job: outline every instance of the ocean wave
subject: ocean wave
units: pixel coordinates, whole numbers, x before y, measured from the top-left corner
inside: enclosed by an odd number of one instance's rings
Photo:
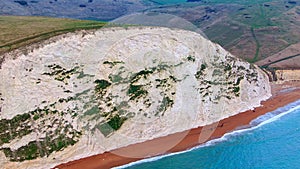
[[[235,130],[231,132],[225,134],[221,137],[213,140],[211,140],[203,144],[193,148],[194,149],[215,145],[217,143],[225,141],[229,139],[230,137],[242,134],[242,133],[254,130],[263,126],[270,123],[274,122],[278,120],[282,117],[290,113],[296,111],[294,110],[300,109],[300,100],[299,100],[282,107],[281,107],[273,111],[260,116],[250,122],[250,125],[251,127]]]
[[[300,109],[300,100],[299,100],[282,107],[281,107],[273,111],[260,116],[257,118],[251,121],[250,124],[251,127],[242,129],[239,129],[225,134],[221,137],[216,139],[211,140],[205,143],[187,150],[179,152],[172,153],[154,157],[148,158],[130,163],[122,166],[115,167],[112,169],[123,169],[132,166],[144,163],[156,161],[164,158],[189,152],[200,148],[216,145],[218,143],[226,141],[232,137],[238,135],[242,134],[242,133],[254,130],[265,125],[273,122],[290,113],[296,111],[294,110]]]
[[[265,122],[269,122],[267,121],[273,118],[276,117],[278,118],[272,120],[277,120],[279,118],[284,115],[289,113],[299,108],[300,104],[300,100],[299,100],[282,107],[281,107],[271,112],[265,114],[251,121],[250,124],[251,126],[255,126],[260,125],[258,124]],[[280,115],[282,115],[281,116],[277,116]]]
[[[113,169],[121,169],[128,168],[128,167],[144,163],[156,161],[167,157],[181,154],[192,151],[192,149],[188,149],[188,150],[172,153],[159,156],[153,157],[148,158],[133,162],[129,163],[128,164],[116,167],[111,168]]]

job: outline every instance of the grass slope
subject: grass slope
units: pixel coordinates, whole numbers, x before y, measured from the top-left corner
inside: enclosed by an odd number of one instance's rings
[[[49,38],[53,36],[68,32],[71,32],[82,29],[94,29],[103,27],[105,24],[104,22],[94,21],[81,20],[67,19],[58,18],[40,17],[3,16],[0,16],[0,54],[4,53],[22,46],[41,41]]]

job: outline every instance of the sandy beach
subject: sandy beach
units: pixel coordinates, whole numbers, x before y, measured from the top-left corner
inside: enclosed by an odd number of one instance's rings
[[[288,84],[272,85],[273,95],[269,100],[262,102],[262,106],[256,108],[252,110],[249,110],[228,118],[224,119],[217,123],[206,126],[200,127],[187,131],[178,133],[137,144],[132,145],[109,152],[66,163],[55,167],[61,169],[79,169],[83,168],[88,169],[101,169],[110,168],[127,164],[136,161],[143,159],[141,158],[128,158],[130,157],[139,156],[144,158],[186,150],[201,144],[209,140],[222,137],[224,134],[242,127],[248,127],[250,122],[254,119],[268,112],[273,111],[290,103],[300,99],[300,89],[299,85],[292,85],[292,87]],[[173,144],[172,141],[183,136],[186,135],[182,141],[174,147],[166,152],[164,147]]]

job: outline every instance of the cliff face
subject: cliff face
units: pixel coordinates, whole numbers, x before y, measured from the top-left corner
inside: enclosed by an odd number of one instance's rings
[[[281,84],[281,83],[290,82],[296,82],[300,81],[300,70],[298,69],[265,69],[264,72],[268,75],[270,82],[273,82]]]
[[[276,70],[275,73],[277,78],[279,82],[292,81],[300,81],[300,70],[298,69],[294,69],[296,70]]]
[[[1,98],[0,131],[0,158],[2,162],[1,166],[8,168],[39,168],[52,167],[60,163],[88,156],[139,142],[204,125],[210,124],[243,111],[260,105],[261,100],[265,100],[271,96],[270,88],[267,76],[256,66],[237,59],[218,45],[211,42],[195,33],[181,30],[173,30],[166,28],[144,27],[132,27],[128,28],[111,28],[88,32],[83,31],[56,37],[24,53],[17,51],[6,54],[5,59],[1,66],[0,73],[1,82],[0,87]]]

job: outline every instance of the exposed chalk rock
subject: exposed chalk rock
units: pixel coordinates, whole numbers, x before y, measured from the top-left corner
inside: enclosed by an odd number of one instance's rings
[[[53,167],[57,164],[85,157],[151,139],[213,123],[246,110],[259,106],[261,101],[268,99],[271,95],[269,82],[267,76],[256,66],[241,60],[231,54],[218,45],[213,43],[196,33],[182,30],[154,27],[130,27],[126,28],[107,28],[94,31],[83,31],[57,36],[38,45],[25,52],[15,51],[6,54],[0,70],[0,126],[0,165],[6,168],[38,168]]]

